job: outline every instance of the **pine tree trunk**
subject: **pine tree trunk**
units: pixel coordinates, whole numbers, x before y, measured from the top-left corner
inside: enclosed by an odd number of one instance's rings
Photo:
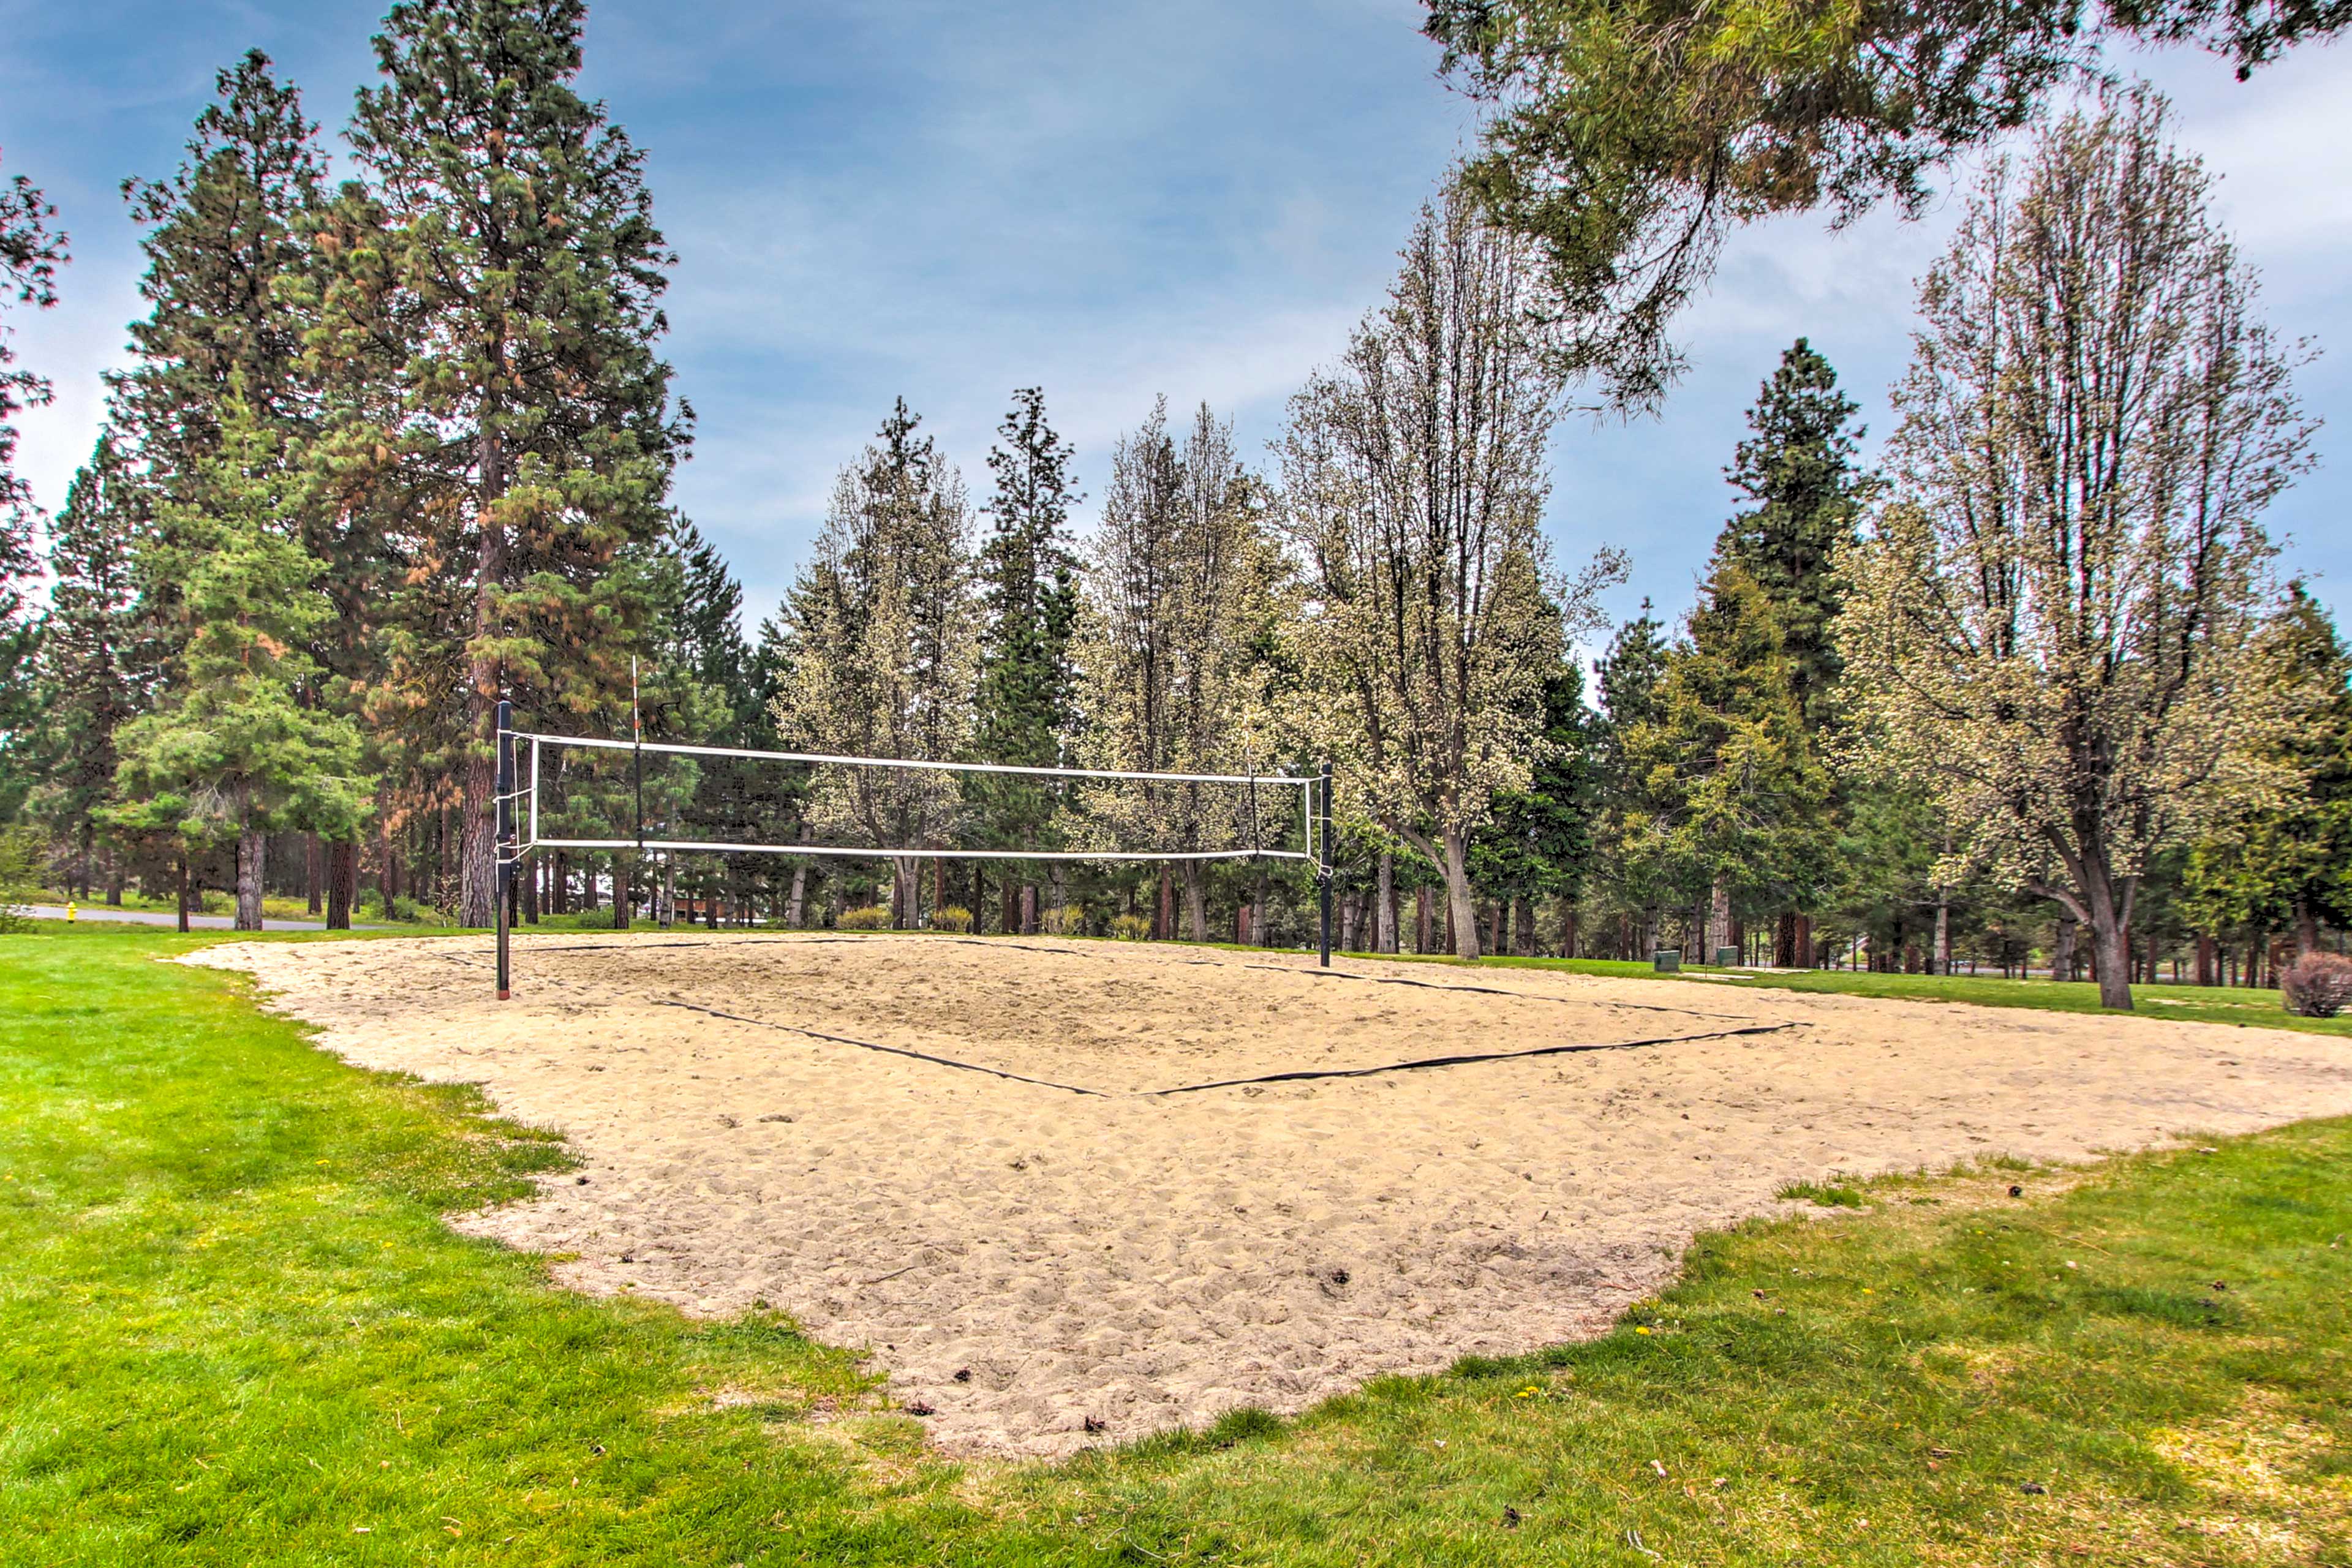
[[[2058,920],[2056,938],[2053,946],[2052,965],[2053,980],[2070,982],[2074,979],[2075,952],[2077,938],[2077,922],[2071,912],[2062,912]]]
[[[1939,887],[1934,933],[1934,955],[1931,961],[1930,973],[1941,975],[1949,975],[1951,943],[1948,900]]]
[[[329,930],[349,930],[352,926],[352,913],[358,876],[358,846],[356,841],[335,841],[325,846],[326,880],[325,921]]]
[[[184,935],[191,930],[190,915],[191,895],[189,860],[184,848],[176,859],[177,929]]]
[[[2317,918],[2314,907],[2307,895],[2298,894],[2294,901],[2295,949],[2298,960],[2319,951],[2320,946]]]
[[[1160,874],[1156,921],[1153,935],[1155,940],[1165,941],[1173,940],[1175,924],[1173,879],[1172,872],[1163,865]]]
[[[1528,900],[1521,899],[1515,903],[1511,952],[1519,956],[1532,955],[1534,948],[1532,913]]]
[[[263,930],[263,884],[267,847],[267,834],[248,817],[240,831],[237,850],[237,871],[236,930],[257,931]]]
[[[798,930],[803,924],[806,882],[808,868],[803,864],[794,868],[786,910],[785,920],[788,927]]]
[[[1454,955],[1468,961],[1481,957],[1475,895],[1467,874],[1468,834],[1457,826],[1444,831],[1442,845],[1450,931]]]
[[[1578,956],[1579,914],[1573,900],[1563,900],[1562,910],[1560,957],[1572,961]]]
[[[616,852],[614,856],[614,930],[624,931],[631,929],[635,889],[634,879],[635,865],[625,858],[625,852]]]
[[[1433,919],[1427,884],[1420,884],[1414,889],[1416,932],[1416,953],[1426,953],[1431,950],[1433,935]]]
[[[305,839],[306,860],[305,864],[307,912],[313,917],[320,916],[322,909],[323,864],[325,847],[317,834],[306,834]]]
[[[493,801],[495,790],[495,720],[502,673],[489,647],[501,633],[498,601],[506,573],[506,537],[493,510],[507,489],[503,449],[492,416],[497,402],[494,395],[485,400],[478,442],[478,526],[479,542],[475,588],[474,635],[480,650],[468,661],[468,728],[475,741],[467,756],[461,837],[460,924],[478,927],[493,924],[496,887]],[[615,900],[625,921],[628,901],[625,893]]]

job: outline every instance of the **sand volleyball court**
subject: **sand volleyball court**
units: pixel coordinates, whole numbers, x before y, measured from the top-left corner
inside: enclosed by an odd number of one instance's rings
[[[320,1026],[322,1045],[360,1066],[481,1084],[509,1116],[562,1130],[584,1164],[526,1204],[455,1217],[465,1231],[573,1258],[554,1270],[572,1288],[652,1296],[708,1315],[772,1303],[826,1342],[867,1350],[943,1446],[956,1450],[1052,1456],[1254,1405],[1289,1412],[1384,1373],[1438,1370],[1464,1353],[1510,1353],[1591,1332],[1663,1281],[1692,1232],[1771,1209],[1784,1183],[2009,1153],[2049,1160],[2352,1110],[2352,1046],[2328,1036],[1559,974],[1343,961],[1334,976],[1295,956],[1028,939],[673,933],[519,937],[514,1001],[494,1001],[487,938],[219,945],[191,960],[252,972],[278,1007]]]

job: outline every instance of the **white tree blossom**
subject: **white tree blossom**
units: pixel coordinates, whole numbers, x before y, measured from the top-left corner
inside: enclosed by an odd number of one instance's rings
[[[2169,144],[2165,104],[2145,90],[2114,94],[2046,131],[2020,165],[2004,160],[1987,174],[1947,255],[1925,279],[1913,364],[1894,395],[1901,423],[1887,448],[1890,497],[1850,564],[1853,586],[1842,632],[1853,689],[1880,762],[1930,786],[1948,820],[1974,825],[1975,850],[2092,928],[2104,1004],[2128,1007],[2128,925],[2147,859],[2263,782],[2246,758],[2273,706],[2253,674],[2252,638],[2275,597],[2262,512],[2307,463],[2309,431],[2290,387],[2298,349],[2277,341],[2256,314],[2254,278],[2209,213],[2209,178],[2196,160]]]

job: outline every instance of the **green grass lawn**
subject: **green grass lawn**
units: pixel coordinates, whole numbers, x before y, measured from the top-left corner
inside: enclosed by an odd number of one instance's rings
[[[349,1069],[255,1006],[236,977],[152,962],[210,940],[145,929],[56,928],[0,940],[0,1561],[9,1564],[590,1563],[1232,1564],[2352,1563],[2352,1121],[2318,1122],[2069,1173],[1999,1168],[1818,1191],[1820,1218],[1758,1222],[1695,1245],[1682,1282],[1597,1341],[1425,1379],[1385,1379],[1291,1421],[1240,1412],[1213,1429],[1055,1466],[958,1463],[933,1455],[845,1353],[804,1341],[780,1317],[696,1324],[652,1303],[590,1300],[549,1288],[541,1260],[457,1237],[439,1215],[514,1197],[566,1158],[559,1142],[491,1117],[477,1095]]]
[[[1672,980],[1718,989],[1772,989],[2083,1013],[2120,1012],[2100,1007],[2096,984],[1959,975],[1909,975],[1831,970],[1759,972],[1692,967],[1680,974],[1657,975],[1648,963],[1489,956],[1476,966],[1551,969],[1588,974]],[[2161,984],[2134,985],[2135,1012],[2150,1017],[2284,1028],[2352,1037],[2352,1015],[2326,1019],[2297,1016],[2285,1012],[2276,989]],[[1440,955],[1402,955],[1402,961],[1457,965],[1461,961]]]

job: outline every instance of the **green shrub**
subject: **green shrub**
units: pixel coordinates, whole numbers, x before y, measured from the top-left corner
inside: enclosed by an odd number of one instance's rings
[[[873,931],[888,929],[892,922],[890,910],[887,906],[877,904],[843,910],[836,923],[838,929],[858,931]]]
[[[967,932],[972,929],[973,918],[970,910],[958,906],[942,906],[933,912],[931,925],[936,930],[952,932]]]
[[[1041,931],[1046,934],[1071,936],[1086,934],[1086,917],[1083,908],[1064,907],[1041,910],[1038,923]]]
[[[1147,918],[1136,915],[1119,914],[1110,921],[1110,934],[1118,940],[1133,942],[1149,941],[1151,935],[1151,921]]]

